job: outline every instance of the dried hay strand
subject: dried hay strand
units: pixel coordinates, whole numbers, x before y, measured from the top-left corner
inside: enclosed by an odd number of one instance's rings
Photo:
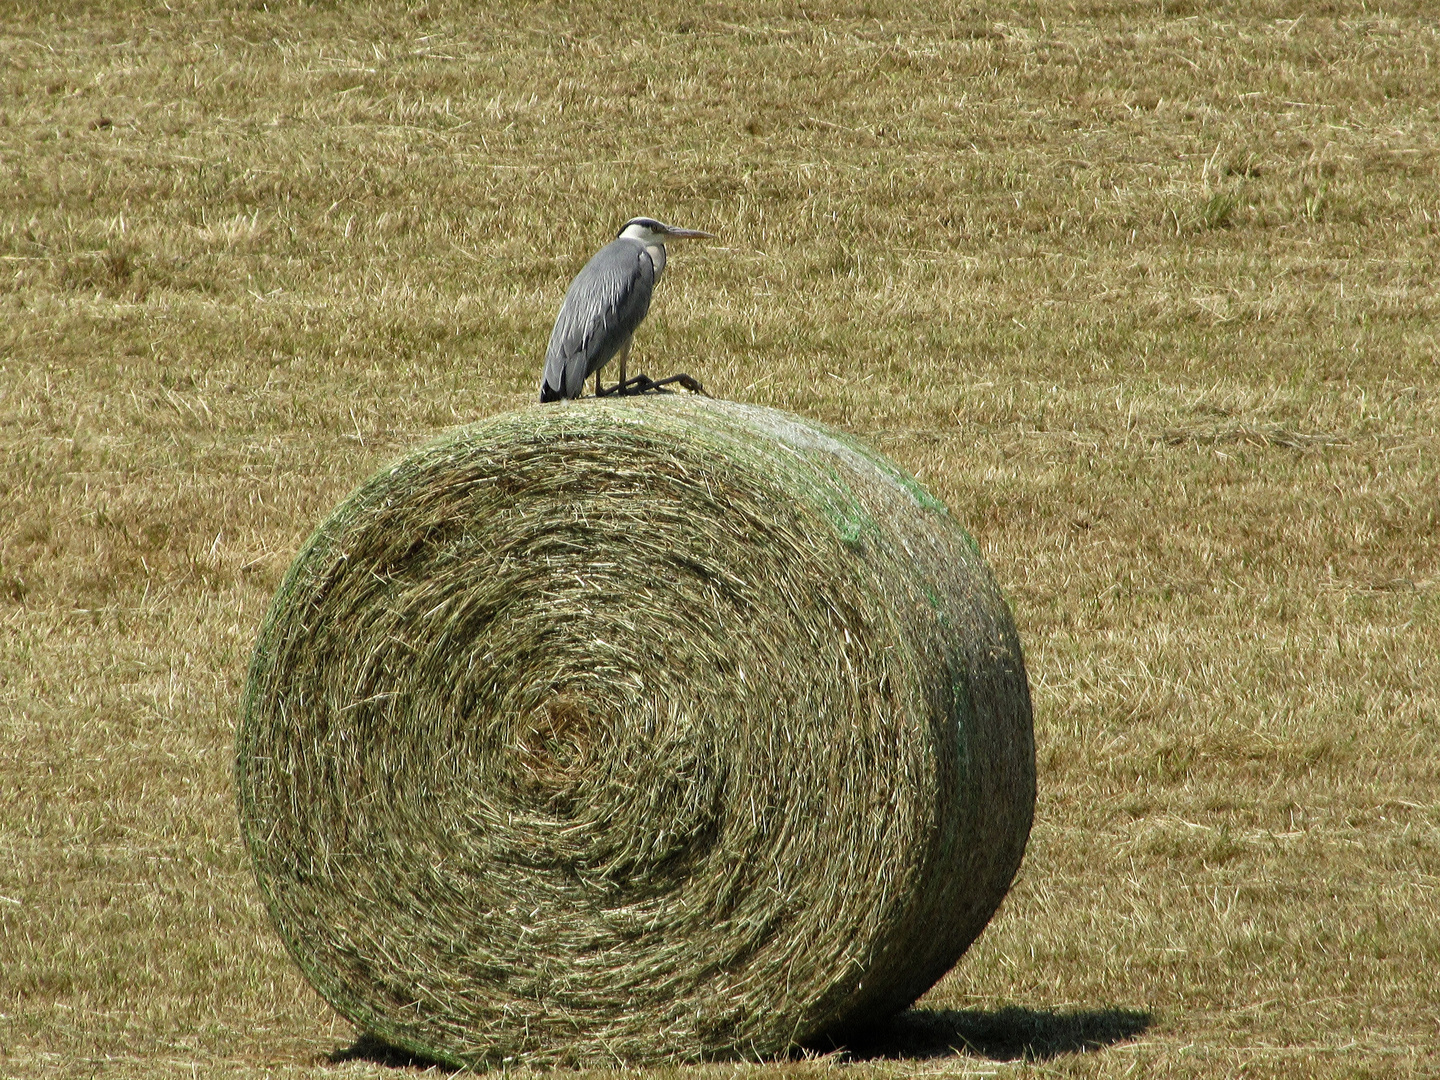
[[[950,968],[996,911],[1022,858],[1034,807],[1034,752],[1028,684],[1011,614],[972,540],[910,476],[852,441],[771,409],[682,396],[537,406],[458,429],[371,478],[316,531],[293,563],[259,635],[244,704],[236,766],[243,829],[274,923],[304,972],[339,1011],[385,1042],[456,1065],[648,1063],[772,1055],[903,1009]]]

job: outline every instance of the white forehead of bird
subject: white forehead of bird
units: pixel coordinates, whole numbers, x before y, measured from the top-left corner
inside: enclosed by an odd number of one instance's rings
[[[635,217],[626,222],[618,236],[640,240],[647,245],[662,243],[671,232],[671,228],[658,220],[648,217]]]

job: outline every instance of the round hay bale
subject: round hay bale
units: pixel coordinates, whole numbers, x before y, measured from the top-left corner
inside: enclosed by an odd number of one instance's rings
[[[246,692],[236,764],[242,826],[273,921],[304,973],[341,1013],[388,1043],[456,1065],[645,1063],[772,1055],[903,1009],[949,969],[997,910],[1024,853],[1035,797],[1029,689],[1011,614],[971,538],[909,475],[850,440],[774,410],[686,396],[569,402],[501,415],[448,434],[370,479],[314,533],[292,565],[260,633]]]

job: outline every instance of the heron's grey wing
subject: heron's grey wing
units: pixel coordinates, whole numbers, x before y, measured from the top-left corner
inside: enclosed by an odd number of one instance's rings
[[[610,360],[623,347],[648,312],[654,281],[654,266],[642,242],[626,238],[613,241],[598,251],[571,283],[554,326],[547,351],[543,386],[569,399],[580,395],[586,378]]]

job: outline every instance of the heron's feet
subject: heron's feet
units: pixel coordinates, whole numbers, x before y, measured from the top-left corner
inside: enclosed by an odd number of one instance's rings
[[[688,374],[680,373],[656,381],[642,374],[598,391],[598,396],[631,396],[649,393],[674,393],[667,386],[676,384],[693,393],[709,396],[700,381]]]
[[[677,383],[694,393],[709,397],[706,389],[694,375],[682,372],[662,379],[652,379],[646,374],[638,374],[632,379],[626,379],[624,383],[615,383],[615,386],[605,386],[595,392],[595,397],[630,397],[644,393],[675,393],[667,387]]]

